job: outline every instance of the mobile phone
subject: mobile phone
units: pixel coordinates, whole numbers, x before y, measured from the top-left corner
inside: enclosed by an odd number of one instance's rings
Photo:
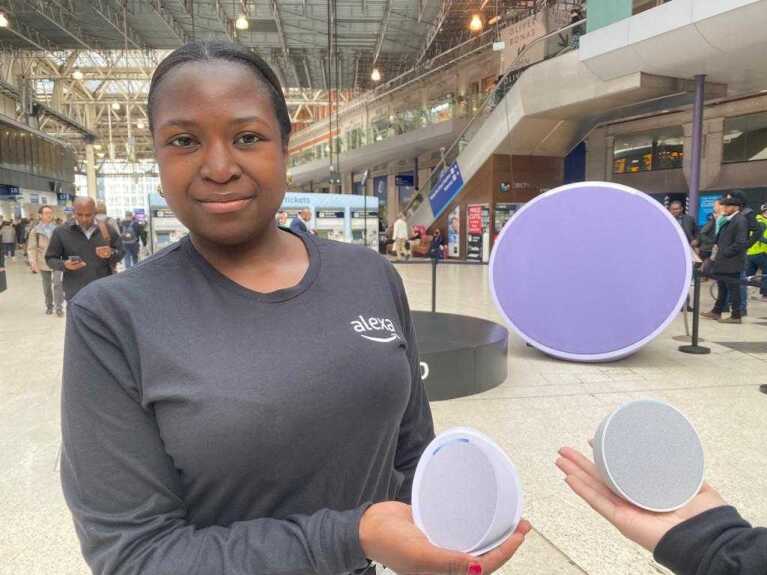
[[[76,256],[70,256],[68,257],[68,261],[74,262],[78,262],[82,261],[82,260],[81,256]]]

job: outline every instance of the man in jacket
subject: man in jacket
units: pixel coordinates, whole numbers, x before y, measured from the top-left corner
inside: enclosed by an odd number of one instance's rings
[[[63,275],[61,271],[54,271],[46,264],[45,255],[56,226],[53,222],[53,209],[47,205],[41,207],[38,211],[41,222],[30,230],[27,243],[27,256],[33,273],[39,273],[42,279],[43,290],[47,315],[52,315],[55,306],[56,316],[63,317]]]
[[[751,248],[760,238],[763,231],[761,225],[756,218],[756,212],[747,205],[746,197],[743,191],[739,190],[735,190],[727,193],[725,197],[733,198],[738,204],[741,215],[745,218],[747,226],[747,248]],[[740,286],[741,302],[741,316],[747,316],[747,286],[745,282],[746,276],[745,266],[741,276],[742,282]]]
[[[46,252],[46,262],[51,269],[64,272],[63,283],[65,297],[68,302],[84,287],[94,281],[112,274],[114,267],[123,256],[122,242],[117,231],[107,222],[96,223],[95,219],[96,205],[91,197],[78,197],[74,203],[74,220],[56,229],[53,234]]]
[[[684,208],[682,202],[678,201],[672,201],[669,207],[669,210],[672,215],[677,221],[684,232],[688,242],[688,244],[692,244],[695,239],[696,241],[698,234],[698,227],[693,217],[684,213]]]
[[[740,324],[742,320],[740,281],[745,267],[748,236],[748,225],[744,216],[739,212],[740,204],[738,200],[728,196],[721,200],[722,210],[726,218],[717,234],[716,244],[711,257],[713,264],[711,271],[717,281],[718,287],[718,296],[712,311],[701,313],[703,317],[717,320],[723,323],[731,323]],[[721,318],[722,311],[724,307],[729,293],[731,300],[731,317],[726,319]]]
[[[760,288],[760,292],[762,300],[767,301],[767,202],[760,207],[760,213],[754,217],[759,225],[760,223],[762,233],[758,240],[750,247],[747,253],[747,267],[746,276],[755,276],[760,269],[763,277]]]

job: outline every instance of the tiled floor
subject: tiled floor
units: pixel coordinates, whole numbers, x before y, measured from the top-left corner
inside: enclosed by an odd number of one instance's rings
[[[568,491],[554,465],[558,447],[567,444],[585,449],[600,420],[616,405],[631,398],[654,397],[670,401],[688,414],[700,432],[707,455],[707,478],[753,522],[767,526],[767,500],[763,495],[767,462],[767,397],[757,392],[758,383],[767,382],[767,353],[743,353],[713,342],[767,342],[767,326],[757,324],[767,319],[767,304],[755,301],[743,326],[702,323],[702,335],[713,350],[707,357],[682,354],[672,337],[685,333],[681,315],[659,338],[635,355],[617,363],[598,365],[571,364],[547,358],[511,335],[508,381],[482,395],[432,404],[438,431],[457,425],[470,425],[494,437],[509,453],[521,473],[526,494],[526,514],[536,530],[503,573],[536,574],[647,575],[663,572],[646,552],[627,542]],[[39,279],[19,264],[9,264],[9,291],[0,296],[0,533],[0,575],[87,575],[59,485],[57,467],[59,435],[59,386],[64,320],[42,315]],[[500,322],[489,296],[485,266],[442,266],[439,271],[439,311],[479,316]],[[425,265],[399,265],[413,309],[430,309],[430,268]]]

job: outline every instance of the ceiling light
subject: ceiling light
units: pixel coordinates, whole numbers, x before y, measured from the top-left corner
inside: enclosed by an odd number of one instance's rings
[[[120,103],[118,102],[113,102],[111,106],[113,110],[118,111],[116,110],[120,110]]]
[[[381,74],[377,67],[372,69],[371,76],[370,76],[372,81],[377,82],[381,80]]]
[[[75,69],[72,75],[73,79],[79,81],[83,79],[84,78],[84,74],[79,69]]]
[[[138,120],[136,124],[137,129],[142,130],[144,129],[145,125],[143,121],[142,120]]]
[[[488,25],[493,25],[500,21],[501,17],[498,15],[497,15],[493,17],[488,21]]]
[[[94,144],[94,146],[93,146],[95,150],[100,150],[102,149],[102,145],[100,144]]]
[[[469,26],[470,30],[474,32],[482,31],[483,25],[481,18],[478,14],[474,14],[471,19]]]
[[[5,13],[1,12],[0,13],[0,28],[7,28],[9,25],[9,21]]]
[[[249,27],[249,22],[247,16],[241,13],[237,18],[235,22],[235,27],[239,30],[247,30]]]

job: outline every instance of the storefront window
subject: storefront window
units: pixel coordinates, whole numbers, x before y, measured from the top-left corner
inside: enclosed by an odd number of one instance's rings
[[[728,163],[767,160],[767,111],[753,114],[726,119],[724,125],[723,148],[723,162]]]
[[[649,171],[682,168],[684,152],[683,132],[681,127],[672,127],[652,132],[616,136],[614,143],[614,156],[613,173],[619,174],[635,173]]]

